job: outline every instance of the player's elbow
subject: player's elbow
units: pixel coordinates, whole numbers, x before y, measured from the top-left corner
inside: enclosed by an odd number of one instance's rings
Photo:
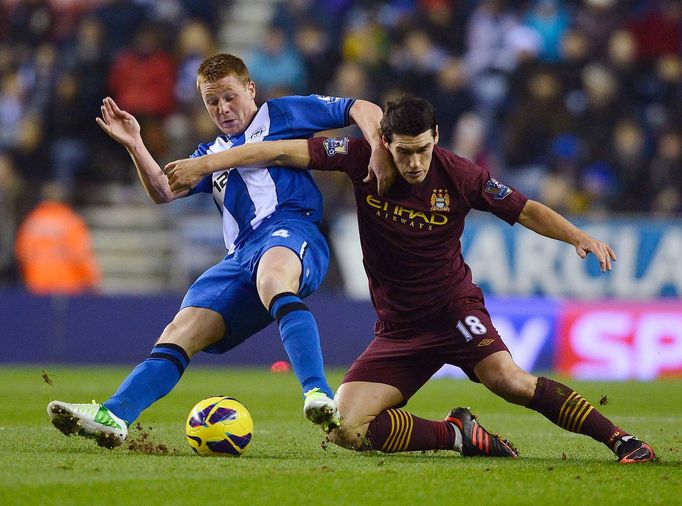
[[[153,202],[157,205],[165,204],[170,202],[174,200],[175,196],[171,193],[160,193],[151,191],[147,191],[148,195]]]
[[[308,149],[308,140],[283,140],[272,143],[275,150],[271,159],[273,165],[291,167],[302,169],[306,169],[308,167],[310,160]]]
[[[371,102],[365,100],[357,99],[351,107],[349,115],[353,122],[357,124],[360,117],[369,116],[376,118],[380,121],[383,115],[381,107]]]
[[[521,225],[528,227],[537,219],[538,213],[538,208],[542,205],[533,200],[529,199],[525,204],[517,220]]]

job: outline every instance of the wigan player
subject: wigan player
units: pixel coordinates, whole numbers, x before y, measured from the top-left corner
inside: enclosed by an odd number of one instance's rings
[[[239,166],[208,176],[183,192],[173,194],[166,176],[144,145],[136,118],[118,107],[111,98],[105,98],[97,122],[103,130],[127,149],[148,194],[155,203],[163,203],[194,193],[211,193],[222,215],[223,232],[228,254],[225,259],[203,273],[189,289],[176,316],[163,332],[146,360],[137,366],[104,404],[73,404],[55,401],[49,404],[48,411],[54,425],[65,433],[95,438],[100,446],[119,446],[127,436],[127,427],[151,404],[171,391],[196,352],[225,353],[276,319],[282,340],[304,392],[304,415],[327,431],[338,425],[338,413],[324,373],[317,324],[301,299],[317,289],[328,268],[328,247],[318,228],[322,213],[322,198],[309,173],[285,167],[274,167],[268,170]],[[270,100],[258,108],[255,101],[256,88],[242,60],[232,55],[219,54],[206,59],[198,70],[197,85],[209,115],[221,133],[214,141],[200,146],[192,157],[229,150],[239,145],[258,143],[266,139],[307,138],[320,131],[356,123],[375,149],[375,157],[368,166],[382,185],[390,157],[381,143],[379,128],[382,111],[378,106],[362,100],[316,96],[293,96]]]
[[[492,178],[486,170],[437,146],[438,132],[432,105],[417,97],[405,97],[387,104],[381,124],[382,139],[391,154],[400,176],[384,197],[378,197],[373,186],[363,181],[364,171],[371,154],[370,146],[362,139],[317,139],[268,143],[204,159],[173,162],[165,168],[174,191],[181,191],[200,175],[234,163],[293,166],[344,172],[352,179],[357,205],[360,238],[372,301],[378,315],[374,340],[352,365],[335,397],[342,417],[342,427],[330,434],[330,439],[343,446],[359,450],[370,449],[391,452],[437,449],[455,449],[466,455],[517,456],[515,449],[507,442],[486,432],[466,408],[453,409],[443,421],[423,420],[399,408],[445,363],[460,366],[472,381],[480,382],[503,399],[539,412],[563,429],[591,436],[609,447],[622,463],[645,462],[656,458],[651,447],[613,424],[573,389],[548,378],[533,376],[517,366],[490,319],[481,290],[473,282],[470,270],[462,257],[460,239],[467,213],[472,209],[491,212],[511,225],[517,222],[539,234],[571,244],[583,259],[591,252],[598,258],[603,272],[611,269],[615,254],[609,245],[589,236],[554,211]]]

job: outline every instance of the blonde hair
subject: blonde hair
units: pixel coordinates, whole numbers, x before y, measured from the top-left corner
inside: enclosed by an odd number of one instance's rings
[[[197,71],[197,88],[203,82],[207,82],[212,83],[225,77],[232,75],[234,76],[246,85],[251,81],[250,75],[248,69],[242,59],[234,55],[223,53],[218,53],[207,58],[202,62]]]

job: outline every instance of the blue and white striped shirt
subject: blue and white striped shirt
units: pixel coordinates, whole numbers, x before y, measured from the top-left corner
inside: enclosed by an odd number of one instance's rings
[[[284,167],[270,167],[266,169],[251,167],[234,167],[205,177],[192,189],[191,194],[200,192],[211,193],[222,215],[223,233],[228,254],[232,254],[267,217],[277,214],[297,214],[311,221],[318,222],[322,219],[322,197],[309,171]],[[355,99],[311,95],[307,96],[290,96],[270,100],[261,106],[254,118],[243,134],[236,136],[219,135],[213,142],[200,145],[191,156],[195,157],[226,150],[239,145],[269,140],[307,138],[320,131],[347,126],[350,122],[349,112]]]

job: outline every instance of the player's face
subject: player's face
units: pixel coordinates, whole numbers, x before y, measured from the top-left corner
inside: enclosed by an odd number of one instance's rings
[[[239,135],[244,131],[253,118],[257,110],[255,102],[255,84],[251,81],[246,85],[232,74],[213,82],[200,82],[199,89],[209,115],[220,131],[228,135]]]
[[[424,181],[428,173],[434,148],[438,140],[438,133],[437,128],[435,136],[430,129],[416,136],[406,135],[394,135],[391,144],[384,143],[391,153],[394,162],[400,175],[410,184],[416,184]]]

